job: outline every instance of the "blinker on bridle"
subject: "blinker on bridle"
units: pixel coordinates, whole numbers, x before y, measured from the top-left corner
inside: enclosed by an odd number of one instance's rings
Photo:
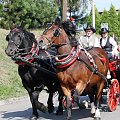
[[[60,33],[58,29],[56,29],[54,33],[54,36],[57,37],[61,34]]]

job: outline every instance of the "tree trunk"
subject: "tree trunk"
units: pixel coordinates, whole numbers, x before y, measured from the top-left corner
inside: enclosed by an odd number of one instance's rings
[[[66,21],[67,19],[67,10],[68,2],[67,4],[68,1],[67,0],[63,0],[62,4],[63,2],[62,8],[63,6],[62,13],[62,21]]]

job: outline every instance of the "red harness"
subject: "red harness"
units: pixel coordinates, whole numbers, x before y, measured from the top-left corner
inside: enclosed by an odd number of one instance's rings
[[[57,68],[64,68],[69,66],[72,65],[75,62],[79,55],[80,55],[80,46],[77,47],[77,50],[75,55],[74,58],[72,58],[73,57],[73,53],[75,51],[75,47],[72,48],[71,53],[68,56],[62,59],[58,59],[59,58],[55,59],[58,64],[58,65],[56,65]],[[69,63],[65,63],[68,59]],[[72,58],[72,59],[71,58]],[[61,64],[60,64],[61,63]],[[63,63],[63,64],[62,64]]]

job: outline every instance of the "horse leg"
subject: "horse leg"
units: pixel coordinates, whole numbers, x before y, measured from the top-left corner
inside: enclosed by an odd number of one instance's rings
[[[32,105],[32,117],[31,115],[30,120],[37,120],[38,116],[37,108],[36,108],[33,95],[34,88],[28,87],[28,86],[23,78],[22,81],[24,87],[27,91],[29,95],[30,100]],[[37,98],[38,98],[38,97],[37,96]]]
[[[51,113],[54,111],[53,98],[53,92],[50,92],[49,95],[47,103],[48,105],[48,112]]]
[[[33,112],[31,117],[30,120],[37,120],[38,116],[38,114],[37,109],[38,109],[43,112],[47,112],[47,108],[44,104],[39,102],[38,100],[39,94],[41,90],[40,91],[38,90],[34,90],[36,91],[28,92],[30,97],[31,105],[32,103],[32,108]]]
[[[63,90],[64,94],[66,97],[66,104],[67,116],[67,120],[71,120],[72,114],[72,104],[71,91],[65,87],[63,86],[61,86],[62,90]]]
[[[63,96],[64,96],[63,92],[61,88],[59,88],[58,93],[59,94],[58,98],[59,104],[57,112],[56,110],[56,115],[62,115],[63,113]]]
[[[102,80],[100,84],[99,82],[97,85],[97,92],[95,96],[96,108],[94,119],[95,120],[100,120],[101,118],[99,107],[99,101],[100,103],[101,96],[104,86],[104,80]]]
[[[37,110],[36,106],[35,105],[34,100],[32,96],[32,92],[28,91],[28,92],[32,106],[32,117],[31,115],[30,120],[37,120],[38,116],[39,116]]]
[[[91,92],[89,93],[88,94],[88,95],[90,99],[91,110],[91,114],[94,115],[95,115],[96,108],[94,103],[95,101],[95,95],[94,97],[95,93],[95,89],[91,88]]]

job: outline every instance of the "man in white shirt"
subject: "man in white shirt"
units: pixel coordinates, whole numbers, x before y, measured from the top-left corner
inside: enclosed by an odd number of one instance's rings
[[[108,56],[109,60],[115,58],[113,57],[118,55],[118,50],[117,49],[118,47],[116,42],[113,38],[109,36],[109,30],[108,30],[105,28],[101,28],[100,35],[101,33],[100,44],[102,49],[104,49]],[[107,79],[111,79],[110,71],[108,69],[107,78]]]
[[[88,25],[87,26],[84,30],[85,31],[85,35],[81,36],[79,40],[80,44],[81,42],[84,48],[96,47],[100,47],[100,43],[98,38],[96,37],[94,33],[97,31],[92,27],[93,26]]]
[[[118,47],[116,42],[113,38],[109,36],[109,30],[108,30],[105,28],[101,28],[100,34],[101,34],[100,44],[102,49],[104,49],[108,55],[109,59],[111,59],[118,54],[118,50],[117,49]]]

